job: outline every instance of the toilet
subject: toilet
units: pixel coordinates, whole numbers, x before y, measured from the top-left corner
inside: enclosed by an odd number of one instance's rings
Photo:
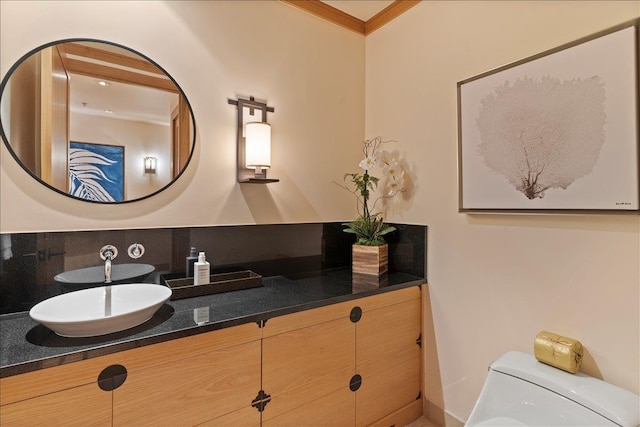
[[[537,361],[533,355],[512,351],[503,355],[490,366],[488,375],[477,402],[465,426],[469,427],[482,426],[610,426],[637,427],[640,423],[640,396],[611,384],[581,373],[571,374]]]

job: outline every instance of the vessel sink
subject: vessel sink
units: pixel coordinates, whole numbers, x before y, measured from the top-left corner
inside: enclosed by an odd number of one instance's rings
[[[120,331],[134,327],[143,323],[150,319],[154,314],[170,297],[172,293],[171,289],[165,286],[156,284],[136,283],[96,287],[62,294],[43,301],[34,306],[29,313],[32,318],[52,330],[58,335],[66,337],[89,337],[103,335]]]
[[[103,285],[105,281],[105,270],[104,266],[90,267],[67,271],[59,274],[54,277],[54,281],[68,287]],[[111,268],[111,279],[113,284],[122,283],[141,282],[144,278],[155,270],[154,265],[145,264],[129,263],[127,264],[113,264]]]

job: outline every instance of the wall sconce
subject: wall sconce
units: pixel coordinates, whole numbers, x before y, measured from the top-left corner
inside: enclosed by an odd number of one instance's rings
[[[150,174],[155,174],[156,172],[157,162],[157,158],[152,156],[148,156],[144,158],[144,163],[145,173]]]
[[[266,121],[266,112],[274,112],[274,108],[257,101],[253,96],[248,99],[228,100],[228,104],[237,105],[238,109],[237,158],[237,179],[239,183],[264,183],[277,182],[280,180],[267,178],[267,170],[271,165],[271,127]],[[260,117],[254,117],[257,110],[262,113]],[[244,117],[246,112],[249,117]]]

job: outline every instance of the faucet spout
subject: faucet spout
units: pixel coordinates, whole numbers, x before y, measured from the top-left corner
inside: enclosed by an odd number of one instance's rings
[[[111,268],[112,270],[111,256],[107,256],[105,262],[105,270],[104,268],[105,274],[105,283],[108,284],[112,282],[111,279]]]
[[[116,258],[118,252],[116,247],[112,245],[104,245],[100,250],[100,255],[101,259],[105,261],[104,269],[105,277],[105,284],[109,284],[112,283],[111,275],[112,269],[112,260]]]

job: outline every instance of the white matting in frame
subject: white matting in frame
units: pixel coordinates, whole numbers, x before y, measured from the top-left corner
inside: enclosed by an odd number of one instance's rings
[[[458,83],[459,181],[459,211],[464,212],[528,212],[565,211],[570,212],[639,211],[638,132],[638,19],[631,23],[468,79]]]

